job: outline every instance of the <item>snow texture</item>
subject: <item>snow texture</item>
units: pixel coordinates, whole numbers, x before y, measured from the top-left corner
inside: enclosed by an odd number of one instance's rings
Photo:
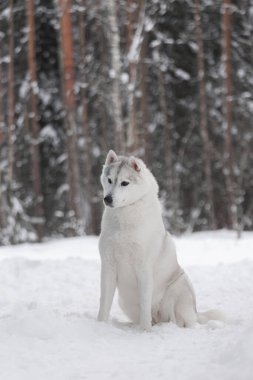
[[[138,23],[138,26],[135,33],[129,50],[128,57],[129,62],[133,62],[137,63],[139,60],[140,51],[143,39],[143,30],[145,22],[145,12],[142,12],[140,19]]]
[[[229,318],[227,323],[210,321],[207,325],[198,325],[192,329],[182,329],[170,323],[154,326],[151,333],[145,333],[128,323],[115,301],[111,313],[112,319],[108,324],[96,322],[96,315],[98,310],[100,266],[97,244],[97,238],[77,238],[46,242],[42,244],[26,244],[18,246],[2,247],[0,251],[0,380],[94,380],[158,379],[189,380],[252,380],[253,372],[252,354],[253,350],[253,233],[244,233],[242,239],[236,239],[235,234],[224,231],[214,233],[197,233],[176,239],[179,260],[190,276],[195,288],[199,310],[214,308],[223,310]]]

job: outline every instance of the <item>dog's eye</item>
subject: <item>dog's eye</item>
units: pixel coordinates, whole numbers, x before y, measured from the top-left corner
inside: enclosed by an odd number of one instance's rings
[[[121,186],[128,186],[129,184],[130,183],[126,181],[122,181],[124,182],[121,182]]]
[[[111,185],[112,181],[110,178],[109,179],[108,177],[108,181]]]

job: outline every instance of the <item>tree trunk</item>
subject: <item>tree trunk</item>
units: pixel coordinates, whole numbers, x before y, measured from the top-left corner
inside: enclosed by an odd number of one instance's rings
[[[122,106],[121,100],[120,81],[121,70],[120,53],[120,37],[117,17],[116,10],[116,4],[115,0],[108,0],[105,2],[108,16],[109,38],[111,59],[111,69],[112,89],[112,93],[111,97],[113,121],[115,133],[115,147],[116,151],[123,153],[124,147],[123,140],[124,142],[123,133]]]
[[[39,138],[38,112],[37,107],[37,100],[38,86],[36,68],[35,36],[34,7],[33,0],[26,0],[26,7],[28,31],[28,62],[30,85],[30,94],[31,110],[30,114],[32,137],[31,146],[32,168],[33,189],[35,200],[34,208],[35,218],[35,227],[39,241],[41,240],[44,234],[44,220],[43,199],[41,181],[40,153]]]
[[[199,95],[200,127],[200,131],[203,147],[203,154],[204,168],[206,184],[207,204],[206,208],[209,214],[209,225],[211,229],[215,229],[216,225],[215,224],[214,205],[213,194],[212,171],[211,166],[211,150],[208,131],[207,110],[206,90],[205,75],[204,53],[203,46],[202,30],[201,21],[200,0],[195,0],[194,9],[195,32],[197,47],[198,45],[197,58],[198,77],[199,87]]]
[[[159,96],[159,100],[160,110],[162,115],[163,133],[164,150],[165,164],[165,176],[166,180],[167,208],[170,212],[171,210],[173,215],[171,219],[175,222],[176,218],[177,200],[177,193],[176,188],[175,175],[173,165],[173,160],[172,137],[172,133],[170,125],[168,118],[168,111],[169,107],[167,98],[166,93],[166,84],[164,74],[160,66],[161,58],[158,61],[158,76]],[[160,57],[159,47],[158,49],[158,56]]]
[[[2,186],[3,176],[1,164],[3,159],[3,155],[2,154],[3,150],[2,147],[4,143],[4,123],[3,102],[3,88],[2,81],[3,77],[2,72],[2,61],[1,63],[2,55],[2,50],[0,50],[0,228],[1,230],[4,226],[4,217],[3,212],[4,214],[3,205],[3,191]],[[1,19],[0,17],[0,31],[1,29]],[[0,39],[0,43],[2,46],[2,42]]]
[[[141,54],[143,39],[143,34],[145,18],[145,2],[142,0],[135,1],[131,0],[127,0],[128,24],[128,36],[127,40],[128,48],[128,69],[129,73],[128,96],[128,117],[127,140],[127,147],[129,152],[135,154],[139,154],[139,135],[137,125],[137,107],[135,95],[136,90],[137,86],[137,71],[141,58]]]
[[[13,0],[10,0],[9,5],[10,14],[9,17],[9,54],[8,77],[8,135],[8,184],[9,194],[11,198],[13,186],[13,178],[14,156],[14,141],[15,119],[15,109],[14,86],[14,31]]]
[[[2,60],[2,52],[0,49],[0,149],[1,151],[1,147],[4,141],[4,121],[3,102],[3,86],[2,82],[3,78],[2,65],[1,58]],[[0,31],[1,29],[1,17],[0,19]],[[2,41],[0,39],[0,47]],[[1,171],[1,167],[0,169]]]
[[[141,145],[143,149],[140,153],[146,163],[149,163],[149,141],[148,118],[148,95],[146,82],[147,78],[147,66],[145,61],[147,48],[147,39],[145,35],[143,37],[143,41],[141,49],[140,66],[140,70],[141,76],[140,80],[141,98],[141,102],[140,106],[141,110],[141,116],[140,121],[141,125],[140,132],[140,137]]]
[[[136,106],[135,101],[136,79],[137,73],[136,62],[129,59],[128,64],[129,79],[128,88],[128,118],[127,139],[127,143],[128,153],[136,154],[137,145],[138,147],[136,128]],[[133,0],[127,0],[127,16],[128,14],[127,21],[128,19],[127,26],[127,37],[128,53],[129,53],[133,42],[134,14],[136,11],[133,5],[134,5]]]
[[[223,52],[224,82],[224,97],[223,112],[225,136],[224,147],[224,173],[228,207],[227,211],[228,215],[228,227],[235,229],[238,229],[238,224],[237,207],[235,193],[235,182],[233,174],[233,162],[232,139],[232,112],[233,104],[232,81],[232,56],[231,33],[232,29],[231,16],[231,0],[223,0],[222,10],[222,14]]]
[[[74,93],[74,86],[75,82],[74,77],[73,47],[71,13],[71,7],[72,3],[71,0],[58,0],[60,15],[60,33],[61,51],[62,85],[65,113],[65,117],[64,121],[67,138],[68,170],[69,194],[69,209],[71,214],[76,218],[77,222],[82,224],[82,207],[80,183],[80,172],[78,158],[78,149],[77,145],[75,113],[76,105]]]
[[[83,170],[84,178],[85,200],[85,228],[86,234],[93,234],[92,211],[91,183],[91,158],[90,141],[88,119],[88,113],[87,100],[85,86],[86,82],[85,67],[86,43],[86,32],[84,14],[85,7],[84,4],[84,0],[82,0],[81,6],[83,7],[83,10],[79,10],[79,42],[80,62],[80,66],[79,66],[82,85],[81,88],[80,93],[82,112],[82,132],[84,141],[83,150]]]

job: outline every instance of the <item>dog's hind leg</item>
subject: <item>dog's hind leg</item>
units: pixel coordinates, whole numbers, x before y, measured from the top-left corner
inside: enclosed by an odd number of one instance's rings
[[[196,314],[194,303],[189,294],[187,298],[185,295],[181,298],[179,298],[175,306],[175,308],[176,324],[180,327],[193,327],[197,321],[197,312]]]
[[[177,325],[181,327],[193,327],[197,321],[197,317],[196,304],[195,294],[192,286],[187,276],[185,275],[179,279],[178,284],[176,284],[177,288],[177,297],[175,305],[175,309],[176,321]]]
[[[184,274],[176,281],[168,287],[162,300],[160,308],[161,322],[171,321],[171,322],[175,323],[180,327],[192,327],[197,321],[197,316],[195,299],[195,295],[192,288],[190,283],[186,275]]]

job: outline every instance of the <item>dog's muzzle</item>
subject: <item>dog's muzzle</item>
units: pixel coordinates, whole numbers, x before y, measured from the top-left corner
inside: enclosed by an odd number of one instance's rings
[[[112,207],[113,200],[111,195],[107,195],[104,199],[104,203],[108,206]]]

